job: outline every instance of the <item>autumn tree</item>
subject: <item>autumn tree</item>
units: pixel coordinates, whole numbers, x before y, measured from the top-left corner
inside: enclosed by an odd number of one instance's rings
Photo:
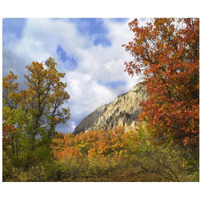
[[[153,142],[161,144],[170,144],[177,143],[184,148],[190,148],[195,155],[198,155],[199,137],[199,19],[193,19],[189,18],[185,19],[157,18],[143,26],[142,27],[137,19],[136,19],[129,23],[130,30],[134,33],[133,41],[129,42],[125,47],[128,52],[133,56],[133,61],[125,62],[126,70],[129,75],[140,74],[144,82],[142,82],[146,87],[149,99],[141,104],[143,108],[140,120],[148,122],[149,126],[149,136]]]
[[[67,83],[63,83],[61,79],[66,75],[57,71],[55,61],[50,57],[45,63],[33,62],[25,67],[29,70],[29,74],[25,75],[26,83],[26,89],[24,90],[18,91],[18,84],[16,83],[17,77],[11,70],[7,76],[3,78],[3,143],[5,158],[10,158],[14,166],[19,166],[20,164],[27,168],[28,167],[35,162],[39,162],[50,155],[50,146],[52,138],[54,137],[56,124],[65,123],[70,117],[69,108],[63,108],[63,104],[65,104],[70,97],[67,91],[66,92]],[[20,161],[20,156],[23,161]]]
[[[3,150],[4,168],[9,168],[10,165],[17,166],[19,166],[21,161],[20,153],[19,152],[23,149],[23,145],[21,145],[25,142],[25,138],[23,135],[23,130],[26,123],[27,122],[25,112],[23,109],[20,109],[20,99],[22,99],[22,93],[18,91],[18,83],[15,83],[16,79],[17,81],[17,76],[11,71],[10,70],[10,74],[3,78]]]

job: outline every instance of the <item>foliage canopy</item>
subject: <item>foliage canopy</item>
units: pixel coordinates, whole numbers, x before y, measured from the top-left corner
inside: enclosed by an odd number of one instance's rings
[[[25,76],[27,89],[19,91],[18,88],[19,83],[15,83],[17,76],[12,71],[5,77],[3,77],[3,145],[5,166],[9,166],[10,162],[15,166],[22,166],[27,169],[32,164],[51,158],[51,151],[50,147],[51,141],[55,134],[55,128],[57,124],[66,122],[70,117],[69,108],[62,108],[62,106],[70,97],[67,91],[65,91],[67,84],[62,82],[61,80],[66,74],[57,72],[55,61],[50,57],[45,63],[33,62],[25,67],[29,70],[29,74]]]
[[[149,99],[141,104],[143,108],[140,120],[148,122],[152,140],[153,141],[160,144],[179,143],[183,148],[188,147],[197,153],[199,145],[199,19],[193,19],[189,18],[185,19],[158,18],[153,21],[148,23],[144,26],[140,26],[138,20],[136,19],[129,23],[130,30],[134,33],[133,41],[129,42],[125,47],[128,52],[133,56],[133,60],[125,63],[126,71],[131,75],[137,74],[142,76],[143,83],[146,87]]]

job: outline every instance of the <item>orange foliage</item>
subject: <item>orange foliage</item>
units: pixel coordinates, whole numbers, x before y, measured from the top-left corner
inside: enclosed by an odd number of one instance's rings
[[[11,125],[4,125],[3,128],[3,148],[5,149],[11,142],[13,135],[17,134],[16,133],[16,129],[13,124]]]
[[[57,159],[61,160],[67,157],[68,158],[81,158],[82,156],[82,155],[79,149],[76,147],[70,146],[72,147],[65,147],[63,151],[55,152],[54,153],[54,158]]]
[[[98,131],[97,130],[93,131],[88,131],[85,133],[80,133],[76,135],[68,134],[67,133],[64,137],[64,134],[57,134],[53,142],[52,149],[55,158],[57,159],[61,159],[73,157],[74,158],[78,158],[84,155],[86,155],[90,157],[102,157],[112,155],[119,155],[122,151],[128,154],[132,149],[129,148],[130,145],[129,145],[132,140],[134,133],[132,132],[124,133],[124,128],[122,127],[117,127],[112,130],[108,131],[106,131],[102,129]]]
[[[152,137],[157,141],[174,139],[173,140],[180,144],[198,148],[199,144],[199,19],[180,19],[161,18],[153,20],[155,22],[148,23],[144,26],[139,26],[139,21],[136,19],[129,23],[130,30],[134,33],[135,36],[132,42],[130,42],[125,46],[127,51],[135,58],[129,62],[125,62],[126,70],[131,76],[135,74],[142,74],[144,79],[143,83],[146,87],[149,98],[147,101],[142,102],[143,111],[141,115],[141,121],[147,121],[150,125],[150,130],[153,134]]]

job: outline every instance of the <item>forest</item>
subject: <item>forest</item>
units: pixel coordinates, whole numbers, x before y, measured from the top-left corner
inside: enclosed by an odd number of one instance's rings
[[[70,98],[67,88],[68,84],[62,81],[65,75],[57,70],[57,64],[53,58],[46,59],[45,63],[34,61],[25,67],[29,72],[25,77],[25,89],[20,90],[16,75],[11,71],[7,76],[3,77],[3,140],[3,181],[8,182],[199,182],[199,19],[193,18],[155,18],[152,22],[148,22],[144,26],[140,26],[138,19],[134,19],[128,25],[133,36],[133,40],[119,48],[123,48],[132,56],[132,60],[125,62],[123,68],[130,76],[139,75],[143,80],[139,83],[146,88],[148,99],[140,104],[142,111],[138,118],[139,122],[135,130],[125,131],[124,127],[117,126],[112,130],[90,130],[76,134],[66,133],[60,133],[56,131],[56,126],[61,123],[65,124],[70,118],[70,107],[63,108]]]

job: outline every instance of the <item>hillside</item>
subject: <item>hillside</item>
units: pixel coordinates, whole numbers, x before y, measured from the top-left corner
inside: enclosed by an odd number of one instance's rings
[[[73,133],[76,134],[82,131],[84,132],[87,130],[97,130],[101,128],[103,128],[106,130],[110,130],[114,128],[116,126],[124,126],[126,131],[130,129],[135,129],[137,122],[137,120],[136,120],[138,116],[141,111],[141,107],[139,105],[141,101],[147,98],[147,96],[145,90],[141,85],[137,84],[128,92],[120,95],[113,101],[98,108],[93,112],[84,118],[81,122],[75,129]]]

